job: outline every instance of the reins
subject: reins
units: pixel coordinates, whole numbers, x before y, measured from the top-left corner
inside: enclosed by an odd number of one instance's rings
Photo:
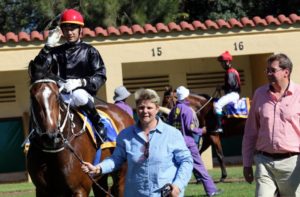
[[[77,159],[81,164],[84,164],[83,161],[75,151],[73,147],[71,145],[68,140],[64,138],[64,143],[66,146]],[[97,181],[93,178],[91,174],[87,173],[86,173],[92,182],[100,189],[106,194],[111,197],[115,197],[111,194],[97,183]]]
[[[198,113],[209,104],[212,99],[214,98],[218,91],[216,88],[214,92],[212,95],[213,96],[209,96],[211,97],[206,101],[208,102],[204,103],[204,105],[200,106],[202,107],[195,112]]]
[[[87,120],[86,116],[84,121],[82,129],[77,133],[75,134],[73,130],[74,126],[73,120],[74,114],[70,113],[70,103],[68,103],[68,105],[64,107],[66,111],[64,119],[62,123],[62,125],[60,125],[61,119],[60,109],[59,112],[59,117],[58,124],[59,122],[58,128],[57,128],[61,137],[63,141],[64,146],[58,149],[54,150],[48,150],[42,149],[43,152],[52,153],[56,153],[60,152],[65,149],[65,147],[76,157],[81,164],[84,164],[83,161],[75,151],[71,144],[70,143],[75,137],[79,136],[85,132],[85,131]],[[93,178],[91,174],[87,173],[86,173],[92,182],[101,190],[106,194],[111,197],[115,197],[111,194],[97,183],[97,181]],[[70,121],[70,128],[72,132],[72,136],[68,139],[64,137],[63,132],[68,120]],[[35,81],[33,84],[30,85],[30,90],[35,84],[40,83],[52,83],[56,84],[58,83],[54,80],[50,79],[43,79]],[[35,125],[39,131],[35,131],[37,132],[37,134],[41,135],[41,129],[35,116],[33,109],[32,109],[31,113],[33,118],[33,121]],[[30,133],[30,134],[27,138],[34,132],[34,128]],[[61,89],[60,87],[59,92],[61,92],[62,88]]]

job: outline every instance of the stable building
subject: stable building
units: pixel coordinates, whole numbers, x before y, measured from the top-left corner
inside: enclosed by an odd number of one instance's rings
[[[131,93],[140,88],[151,88],[157,91],[162,96],[165,86],[171,85],[175,88],[181,85],[185,86],[195,93],[205,93],[211,95],[217,86],[223,83],[224,72],[217,60],[217,56],[227,50],[233,55],[233,66],[241,73],[242,87],[241,96],[251,97],[257,87],[267,82],[264,70],[267,57],[275,53],[285,53],[290,57],[294,65],[293,73],[291,77],[293,81],[300,83],[298,76],[300,72],[300,45],[295,44],[300,37],[300,16],[293,14],[288,16],[280,15],[276,17],[269,16],[265,18],[255,17],[251,19],[246,17],[239,20],[235,19],[214,21],[208,20],[203,23],[199,21],[163,24],[159,23],[155,25],[147,24],[143,26],[138,25],[114,27],[109,27],[105,29],[98,27],[94,29],[84,28],[82,36],[85,42],[89,43],[98,49],[105,63],[107,70],[107,82],[98,93],[98,97],[112,103],[114,88],[120,85],[125,85]],[[22,175],[26,169],[25,164],[25,159],[21,145],[28,132],[28,118],[30,101],[29,96],[29,80],[27,69],[29,61],[35,57],[43,46],[47,37],[47,32],[41,33],[34,31],[29,34],[22,32],[15,34],[11,32],[4,35],[0,34],[0,57],[1,61],[0,70],[0,121],[1,149],[0,174],[10,174],[5,178],[9,179],[13,177],[11,173]],[[207,168],[212,168],[211,151],[206,151],[204,158]],[[133,97],[129,97],[129,103],[134,107]]]

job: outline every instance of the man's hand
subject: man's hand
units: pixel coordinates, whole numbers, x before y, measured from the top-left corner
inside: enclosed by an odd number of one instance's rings
[[[247,182],[251,184],[253,181],[254,180],[253,175],[253,171],[252,167],[244,167],[243,171],[244,177]]]
[[[85,86],[86,82],[85,83],[85,79],[68,79],[65,81],[67,81],[64,85],[64,89],[66,92],[70,92],[75,89],[79,87],[81,87]]]
[[[50,47],[54,47],[59,41],[62,34],[61,35],[61,30],[59,26],[58,26],[54,29],[49,31],[49,34],[47,39],[46,46]]]

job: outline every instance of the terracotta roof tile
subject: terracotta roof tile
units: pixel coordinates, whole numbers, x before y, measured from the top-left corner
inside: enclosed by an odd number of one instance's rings
[[[107,28],[108,35],[115,35],[119,36],[120,34],[119,30],[112,26],[111,26]]]
[[[157,33],[158,32],[156,28],[150,24],[145,24],[144,28],[147,33]]]
[[[103,36],[108,36],[108,34],[107,30],[106,30],[101,27],[97,27],[96,26],[95,31],[96,36],[102,35]]]
[[[43,35],[36,31],[32,31],[30,35],[31,39],[31,40],[35,40],[36,39],[41,41],[44,40],[43,37]]]
[[[119,27],[119,30],[121,34],[125,34],[132,35],[133,34],[132,30],[127,26],[123,25]]]
[[[44,31],[43,34],[44,39],[46,39],[48,37],[49,33],[48,29],[47,31]]]
[[[161,31],[165,32],[169,32],[169,30],[167,26],[165,24],[161,23],[157,23],[156,26],[158,32],[162,32]]]
[[[230,20],[228,21],[232,28],[237,26],[238,27],[243,28],[243,24],[242,26],[241,22],[234,18],[230,18],[232,19],[228,19]]]
[[[244,27],[245,26],[249,26],[254,27],[255,26],[254,22],[247,17],[243,17],[241,20],[241,21]]]
[[[299,16],[295,14],[290,14],[289,17],[292,21],[294,23],[299,22],[300,20],[300,16]]]
[[[196,29],[193,27],[194,26],[189,23],[185,21],[181,21],[183,22],[180,22],[181,29],[184,30],[188,30],[193,31]]]
[[[192,23],[195,29],[207,30],[207,27],[201,22],[197,20],[195,21],[192,22]]]
[[[252,18],[254,19],[253,20],[256,25],[268,26],[267,25],[267,24],[266,20],[261,18],[262,17],[256,16]]]
[[[210,30],[211,28],[215,29],[219,29],[218,25],[213,21],[209,19],[210,20],[206,20],[205,23],[205,24]]]
[[[136,24],[131,27],[131,28],[134,34],[138,33],[145,34],[145,31],[140,25]]]
[[[170,30],[171,31],[182,31],[181,27],[177,24],[174,22],[170,22],[168,25],[168,27]]]
[[[28,34],[24,32],[19,32],[18,35],[19,41],[30,41],[31,40],[29,34]]]
[[[266,20],[268,24],[272,24],[272,23],[278,26],[281,24],[278,19],[273,17],[273,16],[270,15],[266,17]]]
[[[0,33],[0,42],[5,43],[6,41],[6,37]]]
[[[171,22],[166,25],[162,23],[158,23],[154,25],[150,24],[146,24],[143,26],[136,24],[130,27],[123,25],[117,28],[110,26],[105,29],[101,27],[96,27],[93,31],[86,26],[83,30],[83,38],[88,36],[93,37],[105,36],[103,37],[112,36],[132,35],[137,34],[146,34],[163,32],[167,33],[173,31],[205,31],[209,29],[220,30],[218,29],[225,28],[230,29],[235,27],[244,28],[248,27],[253,28],[257,26],[264,26],[274,25],[279,26],[283,24],[291,25],[300,22],[300,16],[293,13],[288,16],[288,17],[282,14],[275,17],[270,15],[263,18],[256,16],[251,19],[244,17],[239,20],[235,18],[230,19],[226,21],[222,19],[216,20],[218,21],[207,20],[203,23],[197,20],[190,23],[185,21],[182,21],[178,24]],[[12,41],[13,42],[28,42],[36,40],[42,41],[46,39],[49,32],[47,31],[40,33],[36,31],[33,31],[29,34],[25,32],[20,32],[16,35],[15,33],[9,32],[4,35],[0,34],[0,42],[5,43]]]
[[[18,42],[19,41],[18,37],[15,33],[11,32],[7,32],[9,33],[6,33],[6,40],[8,41],[13,40],[11,41]]]
[[[82,33],[83,37],[87,36],[88,38],[88,36],[91,37],[95,37],[96,35],[94,30],[93,32],[90,28],[84,27]]]
[[[291,19],[282,14],[278,16],[278,20],[282,23],[292,24],[292,23]]]
[[[220,19],[216,21],[218,22],[217,23],[220,28],[226,27],[226,28],[230,29],[231,27],[224,19]]]

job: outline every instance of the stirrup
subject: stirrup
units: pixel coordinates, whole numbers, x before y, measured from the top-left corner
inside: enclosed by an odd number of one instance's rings
[[[100,139],[100,140],[104,142],[106,139],[106,131],[103,124],[102,123],[98,123],[98,124],[94,126],[96,131],[96,133]]]
[[[217,128],[215,132],[218,133],[223,133],[223,129],[221,128]]]

